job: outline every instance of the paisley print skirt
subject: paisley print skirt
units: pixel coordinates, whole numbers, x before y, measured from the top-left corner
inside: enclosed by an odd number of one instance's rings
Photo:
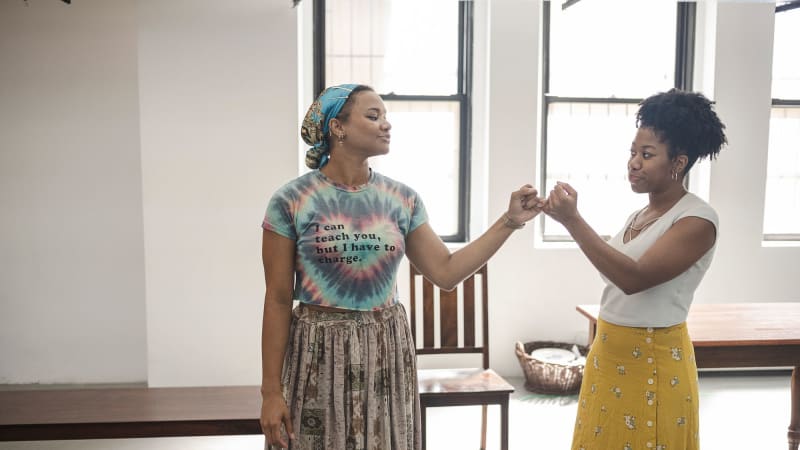
[[[401,303],[378,311],[327,312],[308,308],[301,304],[294,309],[282,376],[283,389],[291,415],[295,438],[290,444],[290,449],[395,450],[416,450],[421,448],[421,428],[414,345],[404,308]]]
[[[588,355],[581,388],[572,446],[572,450],[695,450],[699,449],[698,434],[698,378],[693,349],[685,323],[665,328],[638,328],[619,326],[598,319],[597,333]]]

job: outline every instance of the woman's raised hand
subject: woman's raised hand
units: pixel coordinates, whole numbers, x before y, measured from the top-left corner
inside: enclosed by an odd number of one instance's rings
[[[519,190],[512,192],[507,213],[508,219],[518,224],[522,224],[534,218],[540,212],[545,205],[545,200],[538,196],[538,192],[530,183],[522,186]]]
[[[564,223],[578,217],[577,202],[578,192],[567,183],[561,182],[557,182],[554,188],[551,190],[543,208],[544,212],[559,223]]]

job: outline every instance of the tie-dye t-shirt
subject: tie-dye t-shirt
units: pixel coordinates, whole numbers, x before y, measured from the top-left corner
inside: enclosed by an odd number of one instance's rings
[[[280,188],[269,201],[262,227],[295,241],[296,246],[294,298],[304,303],[357,310],[376,310],[398,303],[396,283],[397,269],[405,251],[405,239],[409,233],[428,220],[425,208],[418,194],[406,185],[372,171],[366,184],[355,187],[341,185],[330,180],[318,169],[299,177]]]

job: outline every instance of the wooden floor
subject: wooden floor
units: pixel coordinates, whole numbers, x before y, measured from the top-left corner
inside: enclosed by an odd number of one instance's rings
[[[786,449],[786,424],[790,408],[789,401],[790,371],[774,371],[765,373],[741,372],[702,372],[700,377],[701,443],[703,450]],[[576,409],[576,397],[556,397],[531,394],[522,387],[523,379],[511,377],[510,381],[518,388],[512,396],[510,408],[510,448],[522,450],[535,449],[560,450],[569,448]],[[65,441],[14,442],[0,443],[0,450],[213,450],[259,450],[263,448],[263,436],[236,436],[232,437],[206,437]],[[428,417],[429,434],[428,449],[477,449],[479,438],[480,407],[475,407],[429,408]],[[498,407],[490,407],[488,438],[489,449],[498,449]]]

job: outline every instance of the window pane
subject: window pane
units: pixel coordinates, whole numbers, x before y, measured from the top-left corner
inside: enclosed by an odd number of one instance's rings
[[[781,12],[775,13],[775,29],[773,63],[773,73],[772,98],[800,100],[800,50],[797,45],[800,41],[800,8]]]
[[[771,111],[764,213],[764,234],[785,236],[792,235],[795,240],[800,233],[800,106],[773,106]],[[797,44],[800,40],[800,8],[776,13],[773,57],[772,98],[794,101],[800,100],[800,60],[797,56]]]
[[[551,2],[550,13],[550,63],[549,94],[560,96],[585,97],[645,98],[657,91],[666,90],[674,86],[676,20],[677,10],[676,2],[626,0],[622,1],[581,1],[562,10],[558,2]]]
[[[612,236],[621,229],[628,214],[647,204],[647,197],[632,193],[627,176],[627,165],[631,144],[636,132],[635,123],[635,114],[638,108],[636,104],[582,103],[556,103],[550,105],[548,112],[547,145],[548,153],[546,189],[552,189],[556,181],[563,181],[572,185],[579,193],[579,209],[582,215],[598,234]],[[545,221],[544,232],[546,239],[558,236],[568,237],[566,230],[558,223],[547,217]]]
[[[376,157],[370,160],[370,164],[376,171],[409,185],[420,194],[426,206],[432,227],[437,234],[444,236],[458,234],[459,150],[459,102],[387,101],[388,117],[392,127],[392,140],[389,154]]]
[[[800,108],[782,107],[773,107],[770,122],[769,146],[764,224],[764,234],[800,234]]]
[[[327,0],[326,5],[326,84],[357,83],[370,85],[382,94],[449,95],[457,93],[458,71],[458,0]]]

